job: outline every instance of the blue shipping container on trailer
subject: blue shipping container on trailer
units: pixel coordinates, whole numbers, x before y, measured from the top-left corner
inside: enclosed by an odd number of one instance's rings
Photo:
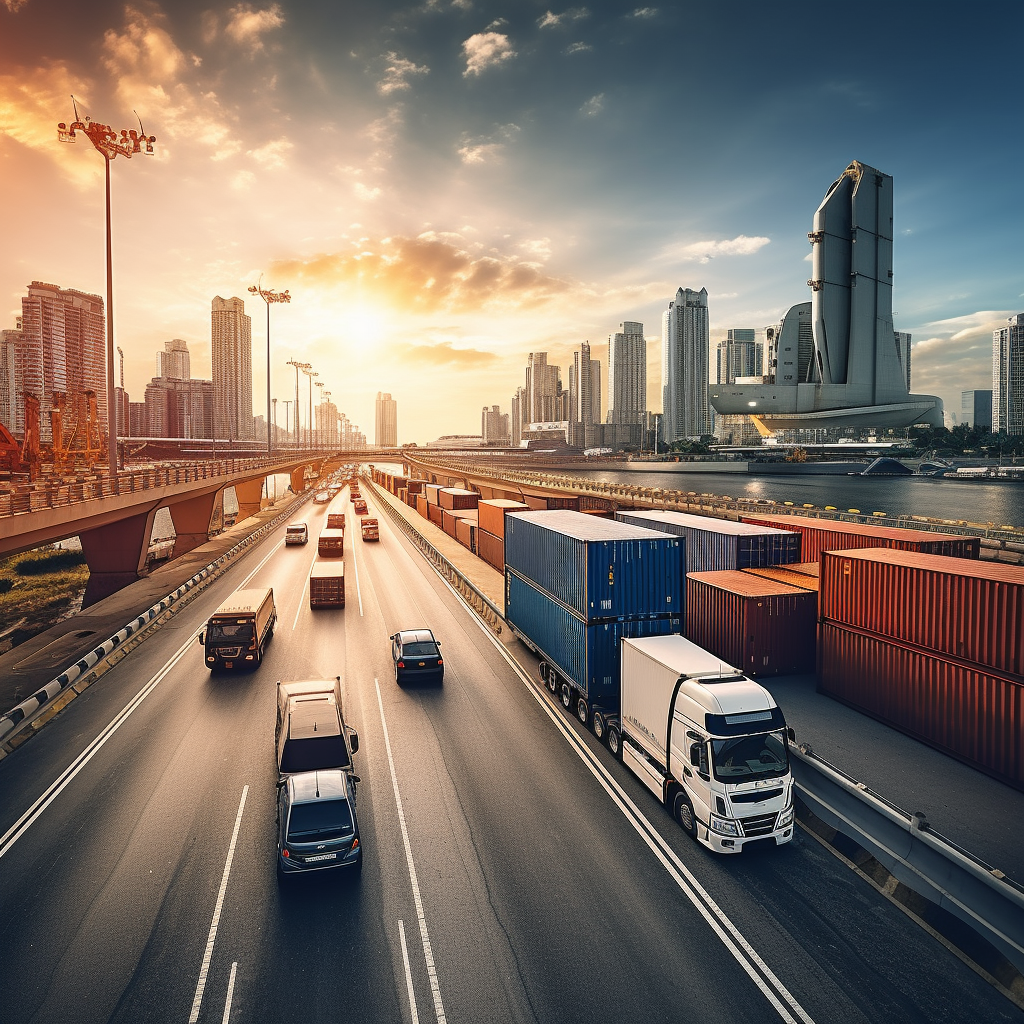
[[[550,595],[558,603],[588,622],[656,616],[682,616],[685,578],[684,539],[660,532],[566,510],[508,513],[505,518],[505,566]]]
[[[799,533],[731,521],[673,511],[630,511],[617,513],[616,518],[623,523],[654,530],[685,538],[685,573],[715,571],[793,564],[801,561],[801,537]]]
[[[677,616],[641,619],[625,619],[588,624],[545,593],[506,568],[506,618],[513,629],[525,636],[548,662],[576,687],[593,709],[601,709],[606,715],[618,713],[620,701],[619,693],[621,673],[619,644],[623,637],[635,638],[681,633],[681,621]]]

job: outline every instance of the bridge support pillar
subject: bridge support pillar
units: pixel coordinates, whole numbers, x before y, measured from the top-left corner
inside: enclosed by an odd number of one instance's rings
[[[208,541],[214,511],[223,489],[199,495],[168,505],[176,536],[171,558],[176,558]]]
[[[234,484],[238,507],[236,522],[240,522],[259,512],[261,508],[261,500],[264,487],[265,478],[261,476]]]
[[[290,485],[293,492],[297,494],[304,490],[305,486],[305,466],[299,466],[291,471],[290,478]]]
[[[154,505],[147,510],[109,524],[81,532],[79,536],[90,573],[83,600],[83,607],[88,607],[138,580],[143,574],[154,521],[158,506]]]

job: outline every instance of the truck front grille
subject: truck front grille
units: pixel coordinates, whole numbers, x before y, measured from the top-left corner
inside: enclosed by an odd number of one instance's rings
[[[241,647],[235,647],[229,648],[225,647],[217,648],[217,652],[223,659],[233,659],[239,657],[242,651]]]
[[[751,837],[769,835],[774,831],[777,813],[750,817],[740,819],[745,837]]]

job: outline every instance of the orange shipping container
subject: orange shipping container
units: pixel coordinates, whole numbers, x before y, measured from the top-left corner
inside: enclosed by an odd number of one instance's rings
[[[471,509],[476,509],[480,498],[479,492],[456,488],[441,488],[438,493],[438,504],[443,508],[448,510]]]
[[[344,607],[345,601],[344,560],[338,559],[322,560],[318,558],[312,566],[309,581],[309,597],[310,607]]]
[[[531,507],[522,502],[508,499],[489,499],[480,501],[478,507],[480,528],[499,538],[504,538],[504,518],[506,513],[512,511],[528,511]]]
[[[456,538],[458,542],[475,554],[476,552],[476,542],[477,525],[473,520],[466,518],[459,518],[456,523]]]
[[[819,628],[819,690],[974,766],[1018,788],[1024,790],[1024,747],[1020,738],[1024,731],[1024,682],[937,653],[922,651],[897,642],[823,621]]]
[[[344,530],[324,528],[321,532],[318,539],[318,556],[323,557],[341,557],[344,552]]]
[[[487,532],[482,529],[478,529],[476,539],[478,556],[498,571],[504,573],[505,569],[504,554],[504,543],[503,539]]]
[[[428,517],[430,522],[439,528],[442,528],[442,518],[443,510],[437,504],[428,504]]]
[[[822,559],[820,616],[822,620],[846,625],[1013,675],[1024,677],[1024,569],[1010,565],[900,551],[862,550],[824,553]]]
[[[805,673],[814,670],[817,594],[738,570],[689,573],[686,580],[685,633],[687,638],[750,675],[759,676]]]
[[[979,558],[980,538],[925,531],[819,519],[797,515],[776,516],[749,514],[741,517],[741,521],[800,533],[802,557],[806,561],[819,559],[822,551],[858,548],[889,548],[965,558]]]
[[[427,509],[428,505],[425,494],[416,494],[415,507],[420,516],[424,518],[428,517]]]

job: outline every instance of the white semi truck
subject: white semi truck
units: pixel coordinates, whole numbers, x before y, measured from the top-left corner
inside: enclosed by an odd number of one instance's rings
[[[794,829],[793,779],[789,763],[787,739],[792,737],[781,711],[767,690],[718,658],[677,634],[621,640],[621,721],[610,720],[607,739],[612,752],[621,752],[622,761],[665,804],[685,831],[702,844],[718,853],[739,853],[747,843],[773,840],[778,846],[792,840]]]

